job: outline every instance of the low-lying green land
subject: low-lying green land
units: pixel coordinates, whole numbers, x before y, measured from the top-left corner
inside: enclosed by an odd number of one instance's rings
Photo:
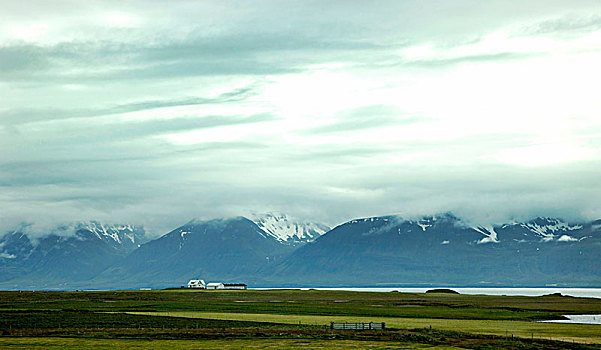
[[[561,340],[570,342],[593,343],[601,343],[601,326],[596,325],[563,324],[497,320],[479,320],[419,318],[366,317],[362,316],[349,318],[349,316],[280,315],[272,314],[228,313],[190,312],[177,312],[137,312],[138,315],[151,315],[206,319],[243,321],[314,325],[326,325],[330,322],[386,322],[387,327],[402,329],[430,328],[430,326],[436,329],[451,331],[504,336],[506,334],[526,338],[539,338]]]
[[[73,347],[80,342],[91,348],[130,347],[147,347],[150,340],[153,348],[210,348],[214,347],[251,348],[353,348],[418,348],[423,346],[441,348],[521,348],[525,349],[554,348],[601,348],[601,325],[539,323],[533,321],[561,318],[563,314],[601,314],[601,300],[592,298],[577,298],[554,295],[540,297],[464,295],[447,293],[379,293],[371,292],[276,290],[213,291],[179,289],[160,291],[128,291],[62,292],[26,291],[0,292],[0,348]],[[329,322],[385,322],[390,329],[385,331],[333,331],[328,328]]]
[[[25,349],[69,348],[78,349],[112,349],[116,348],[139,349],[204,349],[208,350],[215,349],[287,349],[308,349],[312,348],[325,349],[368,349],[372,350],[395,349],[414,349],[445,350],[461,349],[463,348],[443,345],[435,346],[426,344],[393,342],[389,341],[370,342],[355,340],[324,340],[302,339],[255,339],[251,341],[244,339],[210,340],[165,340],[99,339],[50,338],[27,337],[29,338],[0,338],[0,348]]]

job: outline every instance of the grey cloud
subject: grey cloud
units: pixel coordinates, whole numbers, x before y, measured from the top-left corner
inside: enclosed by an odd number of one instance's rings
[[[162,46],[146,47],[135,51],[147,61],[169,61],[185,59],[193,59],[199,57],[225,57],[229,59],[233,56],[248,56],[260,53],[312,51],[334,51],[378,49],[383,47],[375,43],[350,38],[318,35],[312,36],[299,31],[273,32],[268,29],[261,31],[254,30],[246,33],[227,34],[210,37],[205,37],[200,33],[185,41],[175,42]]]
[[[313,62],[315,54],[340,51],[377,50],[379,45],[367,41],[342,38],[325,38],[317,36],[305,36],[302,32],[274,33],[266,31],[247,33],[225,34],[212,37],[193,36],[184,40],[168,41],[164,43],[150,42],[146,45],[115,42],[84,42],[62,43],[49,47],[30,45],[4,46],[0,48],[0,80],[9,81],[88,82],[107,80],[125,81],[147,79],[166,79],[184,76],[226,75],[241,74],[256,75],[289,73],[299,71],[300,67]],[[95,69],[81,70],[89,65],[94,65]]]
[[[30,46],[16,46],[0,47],[0,76],[5,74],[8,72],[22,71],[26,70],[37,71],[48,68],[50,65],[44,54],[44,50],[39,47],[28,45]]]
[[[399,152],[404,148],[396,146],[385,147],[379,146],[357,145],[352,144],[350,145],[323,145],[311,147],[306,147],[301,150],[294,150],[286,154],[287,158],[300,162],[305,162],[312,163],[321,161],[329,163],[341,163],[345,164],[351,161],[355,160],[355,161],[371,157],[395,153],[395,152]]]
[[[229,126],[267,122],[278,120],[280,118],[268,113],[241,117],[215,116],[209,116],[194,118],[179,118],[164,120],[156,120],[140,122],[124,123],[120,123],[112,128],[105,128],[99,136],[103,138],[105,133],[109,140],[111,137],[126,138],[143,137],[151,135],[164,134],[225,126]]]
[[[136,161],[156,160],[180,153],[193,153],[242,148],[264,147],[260,142],[211,142],[183,149],[162,148],[154,149],[149,154],[144,150],[149,142],[155,147],[160,146],[159,142],[145,139],[152,136],[218,127],[259,123],[274,121],[279,119],[271,114],[258,114],[256,115],[232,117],[224,116],[209,116],[197,118],[177,118],[165,120],[151,120],[136,122],[105,124],[95,126],[85,125],[78,127],[71,126],[68,134],[62,135],[53,134],[40,136],[46,144],[44,148],[33,153],[29,149],[17,150],[11,157],[7,154],[4,161],[0,161],[0,165],[5,172],[15,171],[21,169],[19,176],[37,174],[43,171],[34,169],[41,167],[47,168],[54,164],[66,168],[79,162],[94,163],[100,162],[129,163]],[[133,145],[140,144],[145,146],[139,152],[133,147],[123,149],[119,144],[124,142]],[[14,140],[5,138],[0,144],[11,144]],[[103,141],[101,145],[94,146],[99,140]]]
[[[501,53],[497,53],[477,55],[472,55],[448,58],[430,59],[420,59],[408,61],[404,60],[396,64],[398,66],[410,66],[422,68],[438,68],[442,67],[445,68],[460,64],[465,64],[485,62],[504,62],[512,60],[518,60],[540,56],[543,54],[538,53],[515,52],[505,52]]]
[[[79,109],[75,110],[71,109],[14,109],[0,112],[0,124],[9,125],[17,125],[40,121],[45,121],[76,118],[88,118],[142,111],[146,110],[169,107],[202,105],[235,102],[245,99],[253,94],[253,86],[249,86],[242,88],[224,93],[214,98],[190,97],[166,100],[147,100],[139,102],[127,103],[101,108]]]
[[[588,16],[566,16],[559,18],[550,19],[536,24],[525,27],[522,34],[567,34],[582,33],[595,31],[601,29],[601,15],[597,14],[592,14]]]
[[[142,67],[120,68],[104,73],[79,74],[71,75],[64,75],[57,78],[66,81],[82,80],[91,82],[108,80],[117,81],[160,79],[170,79],[182,77],[229,75],[272,75],[299,72],[299,68],[284,63],[272,62],[265,62],[254,59],[237,58],[229,61],[213,58],[208,59],[160,63]]]
[[[326,125],[320,126],[303,131],[304,134],[326,134],[352,131],[369,129],[395,125],[404,125],[419,122],[425,119],[412,116],[406,116],[397,107],[386,105],[372,105],[358,108],[341,114],[337,121]]]
[[[581,207],[584,200],[589,206],[593,202],[600,204],[599,198],[595,199],[589,194],[601,192],[601,186],[592,182],[592,175],[579,178],[581,173],[594,174],[595,165],[587,164],[574,165],[571,169],[555,169],[549,166],[545,169],[519,168],[508,166],[455,167],[441,168],[434,164],[420,169],[412,166],[397,167],[385,171],[381,168],[368,179],[357,177],[339,185],[358,193],[354,198],[355,205],[363,208],[370,207],[369,211],[362,214],[350,205],[343,204],[344,198],[332,199],[341,201],[342,208],[337,213],[344,218],[344,211],[348,212],[347,219],[359,215],[399,214],[406,217],[411,217],[436,213],[451,212],[471,222],[482,224],[499,223],[512,219],[523,220],[538,216],[555,216],[576,221],[595,218],[595,216],[583,218]],[[536,178],[536,185],[531,181]]]
[[[14,193],[15,199],[4,203],[14,203],[2,214],[9,217],[12,212],[27,213],[34,218],[37,207],[48,207],[48,214],[64,220],[75,215],[67,209],[77,206],[85,209],[76,213],[80,216],[131,222],[143,218],[144,223],[166,230],[197,216],[205,217],[235,215],[257,208],[276,209],[315,218],[330,224],[337,224],[354,217],[389,214],[408,216],[423,215],[449,211],[472,222],[493,221],[539,215],[555,215],[571,218],[583,217],[579,209],[583,201],[588,201],[587,206],[601,205],[597,197],[590,193],[601,193],[595,175],[597,164],[573,165],[570,169],[548,167],[535,169],[485,164],[442,167],[436,164],[420,166],[365,162],[352,157],[336,163],[337,155],[307,163],[296,160],[282,161],[277,158],[286,156],[277,147],[252,149],[244,146],[227,151],[219,150],[198,158],[192,153],[189,158],[166,160],[115,162],[95,165],[90,163],[72,164],[67,169],[63,163],[46,169],[38,175],[43,179],[62,168],[65,174],[76,174],[75,179],[88,179],[88,183],[83,182],[12,186],[5,188],[2,194]],[[26,191],[32,194],[28,199],[19,195]],[[229,157],[242,154],[245,161]],[[348,149],[351,155],[356,149]]]
[[[473,55],[467,55],[451,57],[447,57],[441,56],[433,58],[420,58],[410,59],[399,57],[398,54],[382,54],[379,60],[372,60],[366,59],[365,62],[358,63],[354,66],[366,69],[386,70],[395,69],[400,69],[408,71],[419,70],[425,69],[425,70],[448,69],[458,65],[467,65],[475,63],[502,62],[514,61],[545,56],[545,53],[527,52],[508,52],[496,52]],[[464,41],[444,41],[436,43],[435,48],[442,51],[460,47],[464,45],[476,44],[484,39],[481,37]],[[411,45],[407,44],[398,47],[405,47]]]
[[[212,128],[239,125],[248,125],[278,120],[277,116],[267,113],[248,116],[212,116],[181,118],[177,118],[162,120],[152,120],[136,122],[106,124],[94,127],[86,126],[71,128],[69,134],[62,137],[54,143],[62,146],[71,144],[82,145],[91,142],[95,143],[98,139],[107,142],[136,142],[134,141],[144,142],[146,138],[154,136]]]

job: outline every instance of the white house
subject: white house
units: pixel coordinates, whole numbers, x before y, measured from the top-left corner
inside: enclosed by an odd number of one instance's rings
[[[206,287],[204,280],[193,279],[188,282],[188,288],[194,288],[205,289]]]
[[[223,283],[215,282],[211,282],[206,285],[206,289],[224,289],[224,285]]]

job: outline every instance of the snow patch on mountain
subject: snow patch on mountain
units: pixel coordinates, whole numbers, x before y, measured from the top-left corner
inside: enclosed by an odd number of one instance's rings
[[[556,240],[559,242],[568,242],[579,241],[579,239],[577,239],[568,235],[563,235]]]
[[[77,231],[86,230],[94,234],[98,238],[102,240],[111,240],[118,244],[125,244],[125,240],[129,244],[135,244],[139,243],[139,235],[143,230],[133,225],[125,224],[107,224],[94,221],[82,222],[71,225],[70,229]]]
[[[11,259],[15,259],[16,257],[16,255],[3,252],[0,252],[0,258]]]
[[[422,230],[423,231],[425,232],[428,227],[432,227],[433,225],[427,223],[423,223],[419,222],[417,224]]]
[[[534,233],[542,238],[543,242],[549,242],[554,240],[558,236],[562,233],[566,233],[571,231],[583,229],[583,225],[571,225],[559,219],[551,218],[538,218],[527,223],[520,224],[521,227],[525,228]],[[562,242],[566,242],[571,236],[563,234],[558,240],[563,238]]]
[[[497,233],[492,226],[482,227],[484,226],[481,226],[477,227],[473,227],[473,229],[480,233],[484,235],[485,237],[477,241],[477,244],[490,243],[499,243],[498,236],[497,238]]]
[[[371,222],[376,222],[381,221],[386,222],[390,221],[390,219],[382,217],[370,217],[372,218],[368,218],[356,219],[352,220],[348,223],[352,223]]]
[[[251,220],[268,235],[283,243],[294,243],[309,242],[314,240],[327,232],[330,228],[322,224],[310,222],[304,222],[296,220],[284,214],[278,213],[268,213],[264,214],[253,214]]]

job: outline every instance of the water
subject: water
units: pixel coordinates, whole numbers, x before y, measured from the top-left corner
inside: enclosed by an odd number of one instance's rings
[[[569,319],[565,320],[551,320],[541,321],[539,322],[556,323],[566,323],[589,324],[597,324],[601,325],[601,314],[594,314],[588,315],[585,314],[581,315],[563,315]]]
[[[551,288],[547,287],[533,288],[502,288],[462,287],[458,288],[441,286],[442,287],[417,287],[413,288],[399,287],[334,287],[296,288],[297,289],[306,290],[310,289],[321,290],[358,291],[365,292],[388,292],[395,291],[411,293],[425,293],[427,290],[445,288],[455,290],[461,294],[476,295],[496,295],[519,296],[539,296],[556,293],[560,293],[567,296],[582,297],[601,298],[601,288]],[[285,289],[283,288],[251,288],[256,290],[275,289]]]

